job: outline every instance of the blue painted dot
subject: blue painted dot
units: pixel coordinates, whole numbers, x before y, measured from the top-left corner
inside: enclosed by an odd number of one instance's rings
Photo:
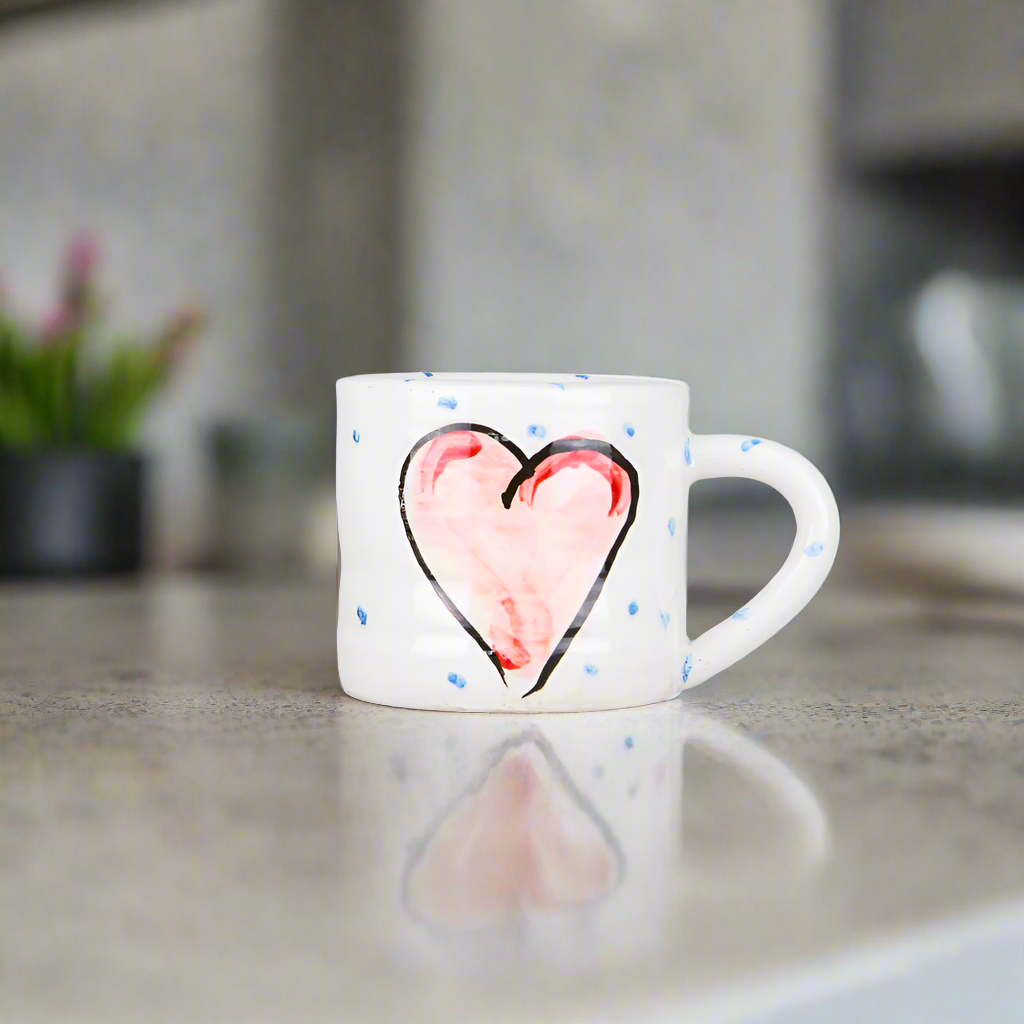
[[[622,426],[626,434],[631,437],[635,435],[635,428],[631,423],[626,423]]]
[[[669,624],[671,616],[668,612],[662,612],[660,615],[661,620],[664,627],[667,628]]]
[[[435,375],[431,372],[423,371],[424,376],[428,377],[429,378],[434,376]]]
[[[742,442],[741,446],[741,450],[745,452],[762,443],[761,439],[751,438]]]
[[[670,535],[674,537],[676,530],[676,521],[674,518],[670,518],[667,525]]]
[[[691,654],[688,654],[685,659],[683,664],[682,677],[684,684],[687,683],[692,670],[693,660]]]
[[[448,681],[460,689],[464,688],[466,685],[466,680],[461,676],[454,672],[450,672],[447,677]]]
[[[626,749],[633,749],[634,745],[634,741],[631,736],[627,736],[624,741],[624,746],[625,744]]]
[[[547,432],[544,426],[536,424],[532,424],[527,427],[527,432],[530,436],[543,439]]]
[[[564,385],[560,383],[556,382],[551,382],[553,387],[554,386],[564,391],[565,389]]]
[[[358,606],[356,612],[357,616],[359,620],[360,624],[365,626],[367,622],[367,614],[362,606]]]
[[[750,613],[748,608],[744,608],[739,610],[730,617],[734,620],[744,620],[748,618]]]
[[[629,614],[632,616],[636,615],[639,609],[638,602],[634,601],[629,604],[628,609]]]
[[[445,396],[438,399],[437,405],[440,407],[445,407],[454,411],[458,403],[456,397]]]
[[[358,431],[354,429],[352,433],[352,438],[355,443],[359,443],[360,439],[360,435]]]
[[[585,379],[589,379],[589,375],[587,374],[576,374],[574,375],[578,378]]]
[[[592,664],[588,664],[584,666],[584,671],[589,675],[596,675],[598,672],[598,667]]]
[[[824,545],[820,542],[813,542],[804,549],[804,554],[810,557],[817,557],[824,551]]]
[[[689,438],[687,438],[684,445],[684,458],[687,466],[692,466],[693,462]]]

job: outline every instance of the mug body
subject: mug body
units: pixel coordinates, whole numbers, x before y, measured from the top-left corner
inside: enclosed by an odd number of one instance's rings
[[[690,481],[687,385],[674,380],[588,375],[411,373],[352,377],[338,381],[337,495],[339,528],[338,653],[341,684],[349,695],[375,703],[427,709],[532,712],[622,708],[671,698],[684,687],[689,666],[685,598],[687,500]]]

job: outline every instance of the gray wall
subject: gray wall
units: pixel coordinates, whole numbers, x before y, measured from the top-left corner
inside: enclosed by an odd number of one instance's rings
[[[333,419],[335,379],[344,374],[391,370],[403,317],[400,170],[402,159],[403,32],[400,0],[283,0],[277,4],[275,87],[273,127],[272,233],[270,246],[273,332],[270,358],[283,395],[309,409],[325,424]]]
[[[415,368],[591,370],[684,376],[693,386],[693,426],[700,431],[753,431],[799,446],[817,459],[825,454],[822,383],[827,353],[822,334],[819,222],[822,176],[820,117],[826,61],[824,5],[814,0],[576,0],[481,4],[476,0],[425,0],[416,6],[411,100],[413,121],[407,187],[410,222],[410,299],[404,363]]]

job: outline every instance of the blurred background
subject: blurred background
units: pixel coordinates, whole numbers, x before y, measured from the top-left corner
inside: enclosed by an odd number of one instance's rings
[[[402,369],[579,370],[683,377],[692,384],[695,431],[757,432],[802,450],[834,481],[848,516],[847,564],[854,569],[1024,590],[1015,556],[1024,546],[1024,338],[1024,12],[1014,0],[715,0],[573,0],[483,4],[473,0],[166,0],[162,2],[0,0],[0,309],[9,322],[7,409],[29,409],[0,439],[0,508],[9,574],[149,566],[333,572],[333,381],[344,374]],[[139,550],[77,551],[67,534],[71,507],[100,524],[81,537],[139,535]],[[90,405],[75,390],[87,342],[96,351]],[[111,394],[125,405],[124,430],[93,426]],[[42,394],[66,394],[70,412],[30,421]],[[146,496],[139,521],[109,512],[134,488]],[[756,496],[726,483],[706,499],[746,507]],[[78,321],[68,317],[81,290],[104,299]],[[126,451],[146,457],[113,473],[108,462]],[[126,356],[118,339],[140,329],[140,350]]]

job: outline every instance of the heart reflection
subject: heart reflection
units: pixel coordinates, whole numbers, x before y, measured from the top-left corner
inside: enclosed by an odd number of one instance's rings
[[[524,915],[566,912],[595,903],[615,888],[623,875],[624,857],[609,827],[575,785],[546,739],[531,729],[501,746],[470,790],[455,801],[414,849],[403,881],[406,907],[425,921],[457,929],[475,929]]]

